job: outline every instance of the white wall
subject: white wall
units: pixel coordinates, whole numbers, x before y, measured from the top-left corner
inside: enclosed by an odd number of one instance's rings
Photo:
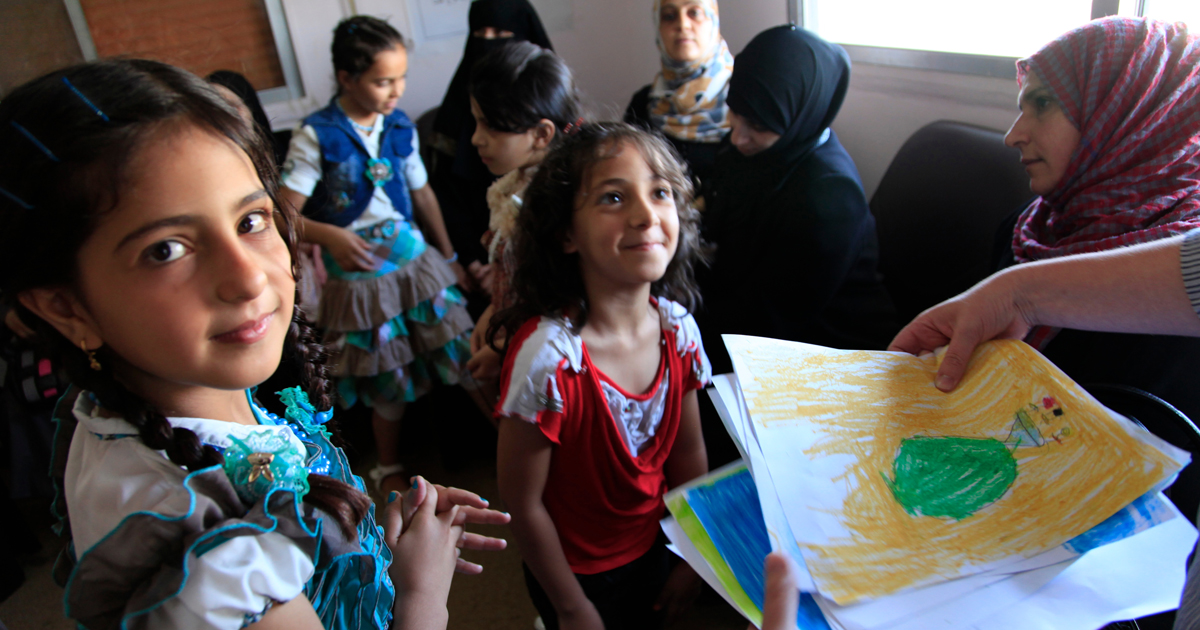
[[[573,69],[589,110],[599,117],[620,117],[633,93],[652,79],[659,67],[649,0],[531,0],[547,17],[547,27],[556,50]],[[284,0],[284,7],[307,97],[301,101],[267,106],[276,129],[289,128],[310,111],[327,102],[335,88],[329,54],[333,28],[338,20],[356,12],[385,17],[409,39],[414,35],[405,0]],[[460,60],[466,35],[415,44],[411,50],[407,92],[399,104],[412,118],[439,104]],[[724,0],[721,4],[722,31],[733,51],[739,51],[757,32],[787,21],[787,0]]]
[[[907,137],[924,125],[940,119],[958,120],[1004,131],[1015,116],[1017,87],[1012,80],[859,64],[853,70],[850,90],[834,128],[859,167],[868,198],[873,194],[889,163]],[[599,118],[619,118],[633,93],[652,79],[659,67],[651,14],[652,0],[531,0],[548,18],[546,22],[555,48],[573,69],[589,110]],[[414,34],[405,0],[283,0],[307,97],[301,101],[270,105],[268,111],[277,129],[288,128],[330,98],[335,88],[329,54],[333,27],[339,19],[357,12],[385,17],[410,39]],[[411,50],[408,86],[400,105],[414,118],[439,104],[459,62],[466,35],[415,44]],[[735,55],[758,31],[787,22],[787,0],[721,0],[722,32]]]
[[[1018,88],[1014,80],[891,67],[858,64],[853,67],[850,90],[833,128],[858,166],[868,199],[872,196],[892,159],[905,140],[924,125],[942,119],[956,120],[1005,132],[1015,118]]]

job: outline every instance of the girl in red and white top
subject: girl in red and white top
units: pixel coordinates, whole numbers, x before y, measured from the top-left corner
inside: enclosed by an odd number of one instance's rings
[[[696,392],[710,380],[710,367],[689,309],[700,301],[691,272],[704,255],[688,178],[672,149],[661,138],[620,123],[585,124],[549,153],[528,189],[514,235],[516,265],[512,285],[516,305],[495,314],[488,337],[507,333],[508,343],[501,380],[498,474],[500,490],[512,514],[513,532],[523,557],[530,594],[547,628],[657,628],[699,591],[698,578],[685,563],[672,561],[659,530],[666,490],[708,472]]]

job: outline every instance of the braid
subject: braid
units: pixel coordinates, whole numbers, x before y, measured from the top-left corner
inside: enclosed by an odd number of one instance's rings
[[[288,333],[289,347],[300,370],[301,385],[308,395],[311,402],[318,411],[331,408],[334,402],[326,365],[328,358],[328,354],[320,339],[320,334],[308,320],[297,301],[294,307],[293,318]]]
[[[320,339],[320,334],[307,318],[296,301],[285,350],[295,363],[300,373],[301,387],[308,395],[310,401],[318,411],[333,408],[334,396],[326,365],[328,354]],[[308,477],[310,489],[304,501],[318,508],[335,520],[348,539],[356,536],[355,529],[369,511],[372,502],[368,496],[347,484],[328,476],[312,474]],[[335,422],[331,420],[325,425],[330,432],[333,444],[339,445],[342,441]]]

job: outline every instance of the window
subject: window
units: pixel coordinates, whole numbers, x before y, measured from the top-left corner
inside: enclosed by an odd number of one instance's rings
[[[242,73],[258,91],[263,104],[299,98],[302,91],[280,0],[207,0],[203,2],[163,2],[159,0],[64,0],[86,60],[121,55],[153,59],[180,66],[202,77],[220,68]]]
[[[1125,0],[1121,2],[1121,15],[1141,15],[1169,22],[1181,21],[1187,24],[1189,28],[1189,33],[1200,34],[1200,1],[1194,0]]]
[[[1015,59],[1027,56],[1063,33],[1094,18],[1114,14],[1135,16],[1140,15],[1171,21],[1184,21],[1195,26],[1194,31],[1200,33],[1200,0],[910,0],[904,3],[893,0],[791,0],[790,13],[795,21],[829,40],[843,45],[855,62],[927,69],[1010,78],[1015,78]]]

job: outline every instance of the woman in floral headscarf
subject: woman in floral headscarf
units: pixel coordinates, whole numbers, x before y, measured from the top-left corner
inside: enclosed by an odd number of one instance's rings
[[[1017,61],[1020,114],[1008,133],[1006,143],[1020,150],[1036,199],[1018,215],[1004,263],[1024,263],[1078,253],[1100,251],[1161,239],[1200,227],[1200,37],[1188,34],[1186,26],[1143,19],[1114,17],[1096,20],[1062,35],[1028,58]],[[1194,417],[1200,417],[1200,396],[1190,387],[1200,366],[1200,340],[1144,335],[1107,334],[1039,326],[1026,339],[1080,383],[1117,383],[1149,390]]]
[[[625,121],[664,133],[688,164],[694,176],[703,181],[709,173],[715,160],[719,143],[729,130],[728,112],[725,102],[734,60],[720,33],[719,13],[716,0],[655,0],[653,13],[658,31],[656,41],[661,55],[662,69],[653,82],[635,94],[625,114]]]

